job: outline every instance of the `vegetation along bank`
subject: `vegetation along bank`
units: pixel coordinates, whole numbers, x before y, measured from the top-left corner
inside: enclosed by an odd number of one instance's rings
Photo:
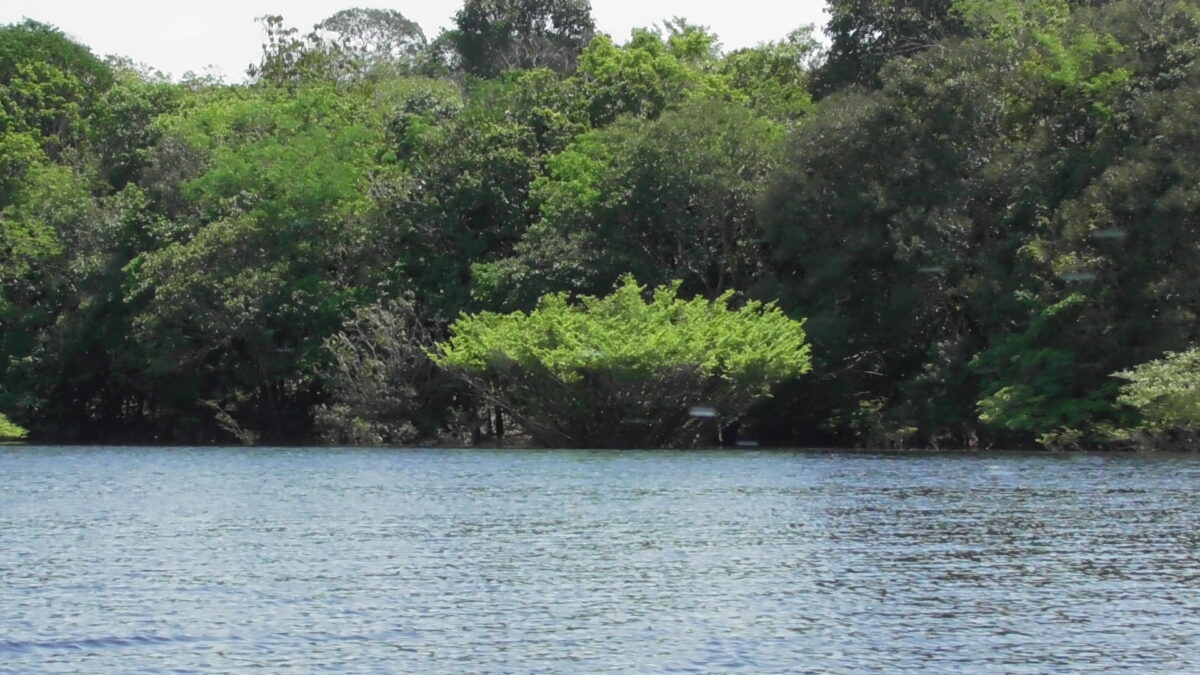
[[[262,58],[237,85],[196,76],[173,81],[118,57],[101,58],[55,29],[32,21],[0,28],[0,414],[0,436],[44,441],[309,443],[487,442],[518,429],[549,445],[690,445],[747,438],[774,445],[1192,448],[1200,425],[1200,152],[1200,0],[831,0],[824,43],[803,27],[756,47],[723,52],[714,31],[678,19],[622,37],[596,33],[587,0],[466,0],[449,30],[431,39],[396,11],[350,9],[304,32],[268,16]]]

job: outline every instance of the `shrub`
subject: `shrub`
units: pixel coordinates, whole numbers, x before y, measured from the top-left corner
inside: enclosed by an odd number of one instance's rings
[[[802,321],[790,320],[776,305],[752,302],[731,310],[732,291],[711,302],[699,297],[688,301],[678,297],[679,282],[655,289],[650,303],[642,299],[645,288],[626,276],[614,293],[604,298],[585,296],[572,303],[565,293],[545,295],[531,313],[462,315],[451,327],[452,337],[437,346],[434,361],[461,374],[480,395],[503,410],[542,445],[560,447],[684,447],[696,445],[706,433],[738,420],[755,400],[769,396],[773,385],[809,371],[810,359]]]
[[[1146,425],[1161,428],[1200,428],[1200,349],[1194,348],[1180,353],[1168,353],[1164,358],[1148,362],[1129,370],[1116,373],[1115,377],[1129,381],[1121,387],[1118,402],[1138,409]]]
[[[980,420],[989,426],[1034,435],[1045,446],[1066,447],[1057,439],[1070,439],[1069,445],[1078,441],[1075,431],[1096,426],[1098,420],[1112,416],[1112,387],[1093,388],[1081,377],[1076,346],[1070,344],[1068,327],[1085,301],[1081,294],[1072,294],[1058,303],[1042,308],[1023,332],[997,337],[990,348],[975,357],[969,365],[980,378],[983,396],[977,402]]]
[[[21,440],[27,435],[27,431],[23,428],[13,423],[4,415],[0,414],[0,441],[4,441]]]
[[[1150,449],[1193,450],[1200,446],[1200,348],[1193,348],[1179,353],[1167,353],[1163,358],[1145,363],[1113,375],[1128,382],[1121,387],[1117,402],[1135,408],[1141,417],[1140,425],[1131,429],[1122,429],[1117,432],[1118,439],[1131,443],[1134,447]]]

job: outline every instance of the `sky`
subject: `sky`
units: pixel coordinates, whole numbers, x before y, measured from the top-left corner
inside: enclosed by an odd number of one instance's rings
[[[436,36],[462,4],[461,0],[442,0],[378,2],[367,0],[208,0],[204,2],[170,0],[7,0],[0,4],[0,24],[10,24],[28,18],[57,26],[73,39],[90,47],[97,55],[121,55],[177,78],[187,72],[221,74],[228,82],[242,81],[247,65],[258,62],[264,34],[255,17],[280,13],[288,24],[306,30],[327,16],[347,7],[374,7],[394,9],[421,25],[428,38]],[[819,28],[825,24],[824,0],[592,0],[593,15],[599,30],[623,42],[634,27],[648,26],[678,15],[714,30],[727,50],[782,38],[794,28],[811,23]]]

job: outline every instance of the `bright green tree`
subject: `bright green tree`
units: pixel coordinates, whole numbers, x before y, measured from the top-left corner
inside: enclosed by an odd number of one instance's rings
[[[651,302],[643,300],[644,288],[627,276],[615,292],[604,298],[585,296],[573,303],[565,293],[547,295],[530,313],[463,315],[451,328],[451,338],[439,346],[433,360],[464,375],[481,396],[495,404],[519,423],[538,443],[553,447],[644,447],[692,445],[718,429],[708,417],[715,414],[718,425],[737,422],[754,402],[770,395],[773,384],[805,374],[809,368],[809,352],[801,322],[787,318],[776,306],[752,302],[733,310],[729,292],[710,302],[700,296],[688,301],[678,297],[679,283],[656,288]]]
[[[79,146],[87,137],[90,118],[98,109],[101,98],[114,81],[112,71],[86,47],[74,42],[51,26],[28,20],[23,23],[0,27],[0,133],[32,133],[51,157],[56,157],[65,149]]]
[[[1106,430],[1105,439],[1116,447],[1155,450],[1181,451],[1194,452],[1200,445],[1200,349],[1190,348],[1181,352],[1168,352],[1161,358],[1142,363],[1130,369],[1115,373],[1114,377],[1125,381],[1120,390],[1117,402],[1135,412],[1136,419]]]
[[[1186,351],[1166,354],[1163,358],[1147,362],[1130,369],[1116,373],[1115,377],[1128,381],[1121,388],[1117,402],[1134,408],[1140,413],[1145,428],[1159,432],[1182,431],[1193,432],[1200,431],[1200,349],[1193,348]]]
[[[636,29],[627,45],[618,46],[606,35],[597,36],[580,56],[577,74],[588,116],[593,127],[603,127],[623,115],[649,119],[657,118],[664,110],[691,98],[733,98],[729,78],[715,72],[717,37],[700,27],[692,26],[681,20],[667,26],[674,29],[665,35],[659,30]]]
[[[27,436],[27,431],[21,427],[13,423],[4,415],[0,415],[0,442],[6,441],[21,440]]]
[[[746,103],[761,114],[782,121],[794,121],[811,111],[813,106],[810,83],[812,65],[820,56],[820,43],[814,38],[811,25],[791,31],[783,40],[734,51],[721,59],[718,70],[729,78],[730,85],[737,99]]]

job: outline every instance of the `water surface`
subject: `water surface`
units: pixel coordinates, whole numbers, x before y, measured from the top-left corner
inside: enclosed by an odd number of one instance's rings
[[[1200,457],[1101,455],[893,455],[768,452],[649,452],[0,447],[0,672],[228,672],[257,668],[270,672],[802,672],[1183,672],[1200,670]]]

